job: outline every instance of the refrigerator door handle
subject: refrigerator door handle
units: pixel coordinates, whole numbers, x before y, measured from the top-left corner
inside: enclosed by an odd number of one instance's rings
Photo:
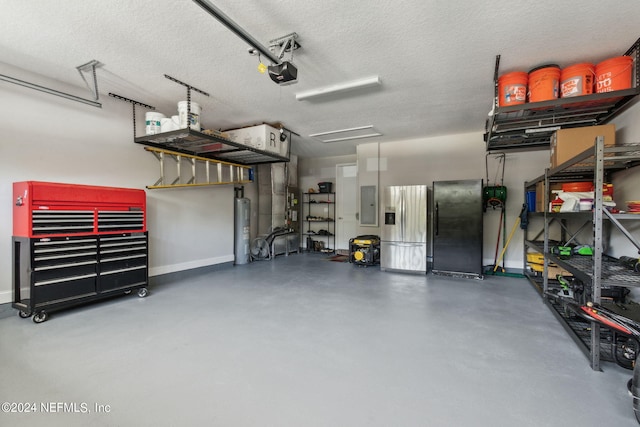
[[[405,213],[406,205],[404,196],[403,192],[401,199],[400,205],[401,219],[401,241],[403,242],[406,240],[405,229],[406,214]]]
[[[438,236],[439,234],[439,206],[438,202],[436,202],[435,209],[435,231],[434,229],[435,236]]]

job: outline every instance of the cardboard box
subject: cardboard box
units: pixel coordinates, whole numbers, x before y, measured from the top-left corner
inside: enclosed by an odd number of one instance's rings
[[[536,184],[536,212],[544,212],[548,210],[548,206],[544,206],[545,185],[545,181],[541,181]],[[562,183],[551,183],[548,197],[548,201],[552,201],[556,197],[550,191],[557,190],[562,190]]]
[[[556,279],[556,275],[561,275],[565,277],[573,277],[573,274],[569,272],[558,266],[548,266],[547,275],[548,279]]]
[[[227,131],[228,137],[231,141],[238,142],[245,145],[261,150],[274,153],[284,157],[288,157],[289,151],[289,140],[288,136],[283,142],[280,138],[281,134],[279,130],[269,125],[264,124],[256,126],[231,130]]]
[[[572,273],[569,272],[558,266],[554,265],[548,265],[547,274],[548,279],[556,280],[557,275],[561,275],[565,277],[573,277]],[[528,264],[531,269],[539,275],[542,275],[544,268],[543,264],[538,264],[529,262]]]
[[[606,124],[608,125],[592,126],[564,129],[560,129],[553,133],[550,142],[551,167],[553,168],[558,166],[588,149],[595,146],[595,138],[599,136],[604,136],[605,147],[615,145],[615,124]]]
[[[288,144],[288,138],[284,142],[280,140],[280,131],[268,125],[265,124],[261,125],[237,129],[227,131],[230,140],[260,150],[286,156],[287,150],[285,144]]]

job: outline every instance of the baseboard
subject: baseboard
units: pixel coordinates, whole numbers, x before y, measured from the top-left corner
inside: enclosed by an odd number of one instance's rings
[[[8,303],[12,302],[12,292],[10,291],[2,291],[4,292],[0,292],[0,304]]]
[[[156,289],[156,287],[168,284],[174,284],[192,277],[208,274],[212,274],[218,271],[228,268],[233,268],[234,264],[233,262],[226,262],[213,265],[209,265],[193,269],[177,271],[176,272],[155,276],[149,278],[149,285],[152,289]]]
[[[228,263],[234,261],[234,254],[218,257],[205,259],[176,264],[153,267],[149,268],[149,277],[164,275],[181,271],[194,269],[220,264]]]

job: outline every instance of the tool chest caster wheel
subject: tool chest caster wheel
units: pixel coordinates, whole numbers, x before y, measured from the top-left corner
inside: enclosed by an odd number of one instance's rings
[[[147,296],[148,294],[149,293],[147,288],[140,288],[137,293],[138,295],[138,297],[143,298]]]
[[[19,312],[18,310],[18,316],[21,318],[25,319],[31,317],[31,312],[28,312],[20,310]]]
[[[48,318],[48,314],[47,312],[43,310],[34,314],[32,319],[34,323],[41,323],[45,322]]]

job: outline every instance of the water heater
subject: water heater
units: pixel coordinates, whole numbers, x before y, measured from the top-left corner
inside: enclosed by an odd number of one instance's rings
[[[234,265],[240,265],[250,263],[250,200],[247,198],[235,198],[235,215],[234,240],[235,258]]]

